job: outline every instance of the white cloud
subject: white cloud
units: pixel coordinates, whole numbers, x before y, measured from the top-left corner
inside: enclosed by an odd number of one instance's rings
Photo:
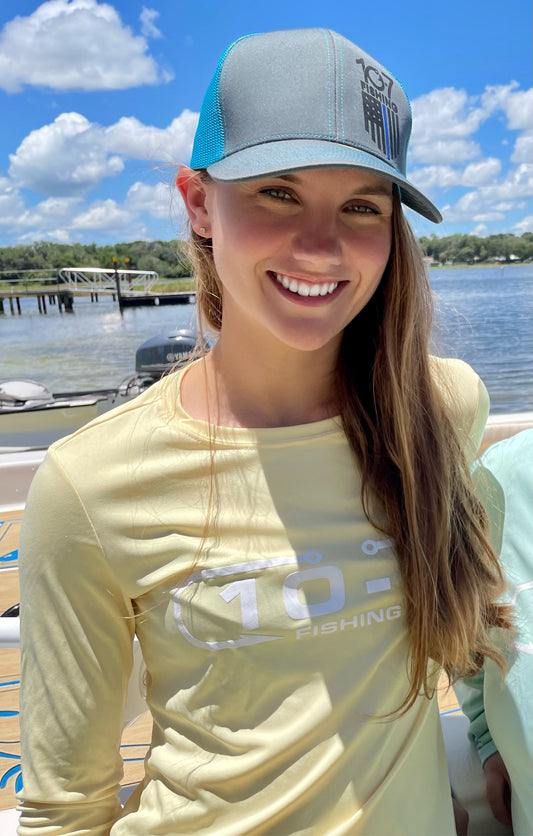
[[[489,113],[493,113],[499,110],[504,110],[511,94],[520,85],[515,81],[505,85],[487,85],[482,95],[481,99],[483,108]]]
[[[9,173],[16,183],[39,193],[54,196],[80,195],[86,193],[104,177],[116,175],[123,170],[124,164],[120,156],[108,154],[102,141],[102,129],[77,113],[62,113],[53,123],[31,132],[23,141],[14,154],[9,155],[10,163]]]
[[[127,227],[131,222],[132,218],[131,213],[119,206],[114,200],[108,199],[95,201],[90,205],[88,209],[75,217],[71,225],[72,229],[97,229],[101,230],[105,229],[121,227]]]
[[[409,173],[409,180],[423,192],[433,193],[437,189],[441,189],[446,190],[460,184],[462,177],[462,171],[459,169],[455,169],[448,165],[431,165],[415,169]]]
[[[68,230],[64,228],[56,228],[52,229],[33,229],[30,231],[17,237],[17,243],[31,243],[35,241],[42,241],[47,240],[62,243],[71,243],[72,239]]]
[[[164,83],[174,76],[168,71],[161,69],[147,51],[148,45],[145,37],[134,35],[129,27],[123,24],[115,8],[107,3],[99,3],[95,0],[48,0],[27,17],[17,16],[7,23],[0,34],[0,87],[9,93],[18,92],[26,85],[44,87],[62,91],[75,89],[88,90],[124,89],[139,85]],[[144,10],[143,27],[158,31],[153,24],[152,10]]]
[[[59,223],[71,222],[70,221],[80,202],[78,198],[48,198],[34,206],[24,210],[17,219],[17,224],[21,226],[49,229]]]
[[[526,232],[533,232],[533,214],[532,214],[525,217],[519,222],[514,225],[512,230],[515,234],[520,235]]]
[[[468,138],[477,131],[488,114],[484,108],[476,105],[477,100],[468,96],[466,91],[453,88],[441,88],[419,97],[412,102],[413,116],[413,130],[411,138],[410,153],[412,159],[422,162],[455,163],[478,157],[480,151],[479,145]]]
[[[517,138],[511,158],[511,161],[517,163],[529,163],[533,158],[533,133],[525,133]]]
[[[482,187],[479,191],[485,201],[489,201],[508,200],[515,201],[520,198],[530,198],[533,191],[533,163],[523,163],[510,170],[504,179],[498,183]]]
[[[469,164],[464,170],[462,177],[462,185],[469,187],[472,186],[481,186],[493,182],[495,178],[499,175],[502,168],[501,161],[495,158],[486,158],[478,162]]]
[[[180,163],[188,159],[199,114],[186,110],[165,129],[144,125],[137,119],[125,116],[113,125],[105,127],[92,123],[79,113],[64,113],[57,117],[54,122],[31,132],[10,157],[9,173],[14,183],[44,195],[57,196],[70,196],[86,194],[104,178],[115,176],[123,171],[126,159],[140,159],[150,162],[150,168],[155,163]]]
[[[433,165],[416,168],[410,174],[409,179],[424,192],[434,193],[438,190],[444,191],[457,186],[473,187],[493,183],[501,170],[501,161],[495,158],[486,158],[475,163],[471,163],[464,168],[460,167],[455,168],[449,165]]]
[[[467,137],[476,131],[487,115],[484,109],[475,106],[475,99],[467,95],[466,91],[453,88],[439,88],[419,97],[412,102],[413,116],[413,130],[412,141],[418,142],[430,139],[435,135],[453,137]]]
[[[143,8],[140,17],[142,34],[147,37],[158,38],[162,37],[162,34],[159,29],[155,26],[154,22],[160,14],[157,10],[148,8],[143,6]]]
[[[18,190],[14,185],[12,181],[5,177],[0,177],[0,226],[12,226],[14,218],[18,217],[24,210],[24,202]]]
[[[460,139],[438,139],[436,137],[426,142],[419,142],[414,145],[410,152],[410,156],[418,162],[423,163],[430,163],[441,164],[449,163],[460,164],[479,156],[481,152],[479,144],[472,140]]]
[[[187,161],[189,157],[198,120],[198,114],[186,109],[164,129],[144,125],[134,117],[123,117],[116,123],[106,128],[105,147],[110,152],[115,152],[131,158],[172,162],[177,164]]]
[[[137,181],[129,190],[125,202],[125,206],[134,213],[146,212],[150,217],[166,222],[168,228],[172,234],[179,237],[185,233],[187,218],[184,206],[173,180],[169,182],[161,182],[152,186]]]
[[[174,188],[169,184],[159,183],[153,186],[140,182],[136,182],[129,190],[126,199],[125,204],[131,212],[147,212],[151,217],[168,220],[171,213],[171,207],[173,200],[173,192]]]
[[[412,101],[413,115],[413,127],[409,155],[413,163],[450,164],[460,165],[481,156],[481,147],[471,137],[487,119],[500,112],[506,116],[506,129],[523,132],[517,139],[511,160],[518,163],[530,161],[533,156],[533,89],[519,90],[516,81],[507,85],[487,86],[481,97],[469,97],[465,91],[452,88],[437,89]]]
[[[505,110],[508,120],[508,128],[512,130],[522,130],[531,131],[533,127],[533,87],[525,91],[516,91],[509,96],[506,103]]]
[[[504,220],[507,212],[523,209],[533,190],[533,164],[522,164],[510,170],[500,182],[482,186],[461,196],[457,202],[452,206],[448,204],[441,209],[443,215],[446,221],[459,223],[472,222],[492,222]]]
[[[500,110],[504,112],[507,118],[507,127],[511,130],[524,130],[531,131],[533,120],[533,88],[524,91],[516,89],[519,84],[514,81],[507,85],[488,86],[482,97],[483,106],[490,112]]]

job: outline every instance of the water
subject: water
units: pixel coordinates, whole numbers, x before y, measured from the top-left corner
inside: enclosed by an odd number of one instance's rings
[[[491,412],[495,414],[533,410],[533,264],[515,266],[459,269],[434,269],[430,271],[431,284],[435,294],[437,310],[436,339],[441,354],[461,358],[470,364],[486,383],[491,399]]]
[[[36,299],[21,299],[22,315],[12,316],[9,312],[0,318],[0,377],[30,378],[43,383],[54,392],[114,387],[134,371],[136,350],[141,343],[155,335],[179,328],[195,327],[196,310],[194,305],[181,305],[125,309],[121,318],[116,301],[101,297],[97,304],[80,297],[75,299],[73,314],[59,314],[55,306],[49,306],[47,315],[38,314]],[[533,347],[532,343],[533,265],[500,267],[432,270],[430,276],[437,303],[437,324],[435,335],[440,353],[464,359],[480,374],[490,393],[493,413],[517,412],[533,410]]]

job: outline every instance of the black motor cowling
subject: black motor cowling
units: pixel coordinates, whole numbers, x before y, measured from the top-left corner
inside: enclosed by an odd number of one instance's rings
[[[182,366],[189,361],[197,344],[197,333],[191,330],[177,330],[169,333],[165,332],[148,340],[137,349],[135,367],[137,373],[149,375],[157,379],[170,370]],[[205,350],[209,350],[213,344],[208,340],[204,341]]]

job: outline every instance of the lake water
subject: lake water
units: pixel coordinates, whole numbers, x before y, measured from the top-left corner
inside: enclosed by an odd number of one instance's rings
[[[22,314],[13,316],[5,304],[6,313],[0,317],[0,377],[30,378],[42,382],[53,391],[71,391],[92,388],[107,388],[115,386],[134,371],[136,350],[141,343],[157,334],[195,325],[196,310],[194,305],[181,305],[125,309],[121,318],[117,303],[104,296],[95,304],[88,298],[77,297],[72,314],[59,313],[56,306],[49,306],[47,315],[39,314],[36,299],[21,299]],[[490,393],[493,413],[516,412],[533,410],[533,264],[501,267],[458,269],[432,269],[430,277],[437,304],[437,322],[434,336],[440,353],[464,359],[480,374]]]

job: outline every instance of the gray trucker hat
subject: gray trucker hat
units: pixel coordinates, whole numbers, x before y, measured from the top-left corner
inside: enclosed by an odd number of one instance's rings
[[[403,203],[434,222],[442,221],[440,212],[406,177],[406,156],[412,121],[409,101],[401,85],[382,65],[343,36],[326,29],[297,29],[245,36],[230,45],[221,58],[208,89],[202,106],[191,159],[191,168],[206,169],[214,180],[239,181],[301,169],[336,166],[365,170],[387,178],[398,185]]]

